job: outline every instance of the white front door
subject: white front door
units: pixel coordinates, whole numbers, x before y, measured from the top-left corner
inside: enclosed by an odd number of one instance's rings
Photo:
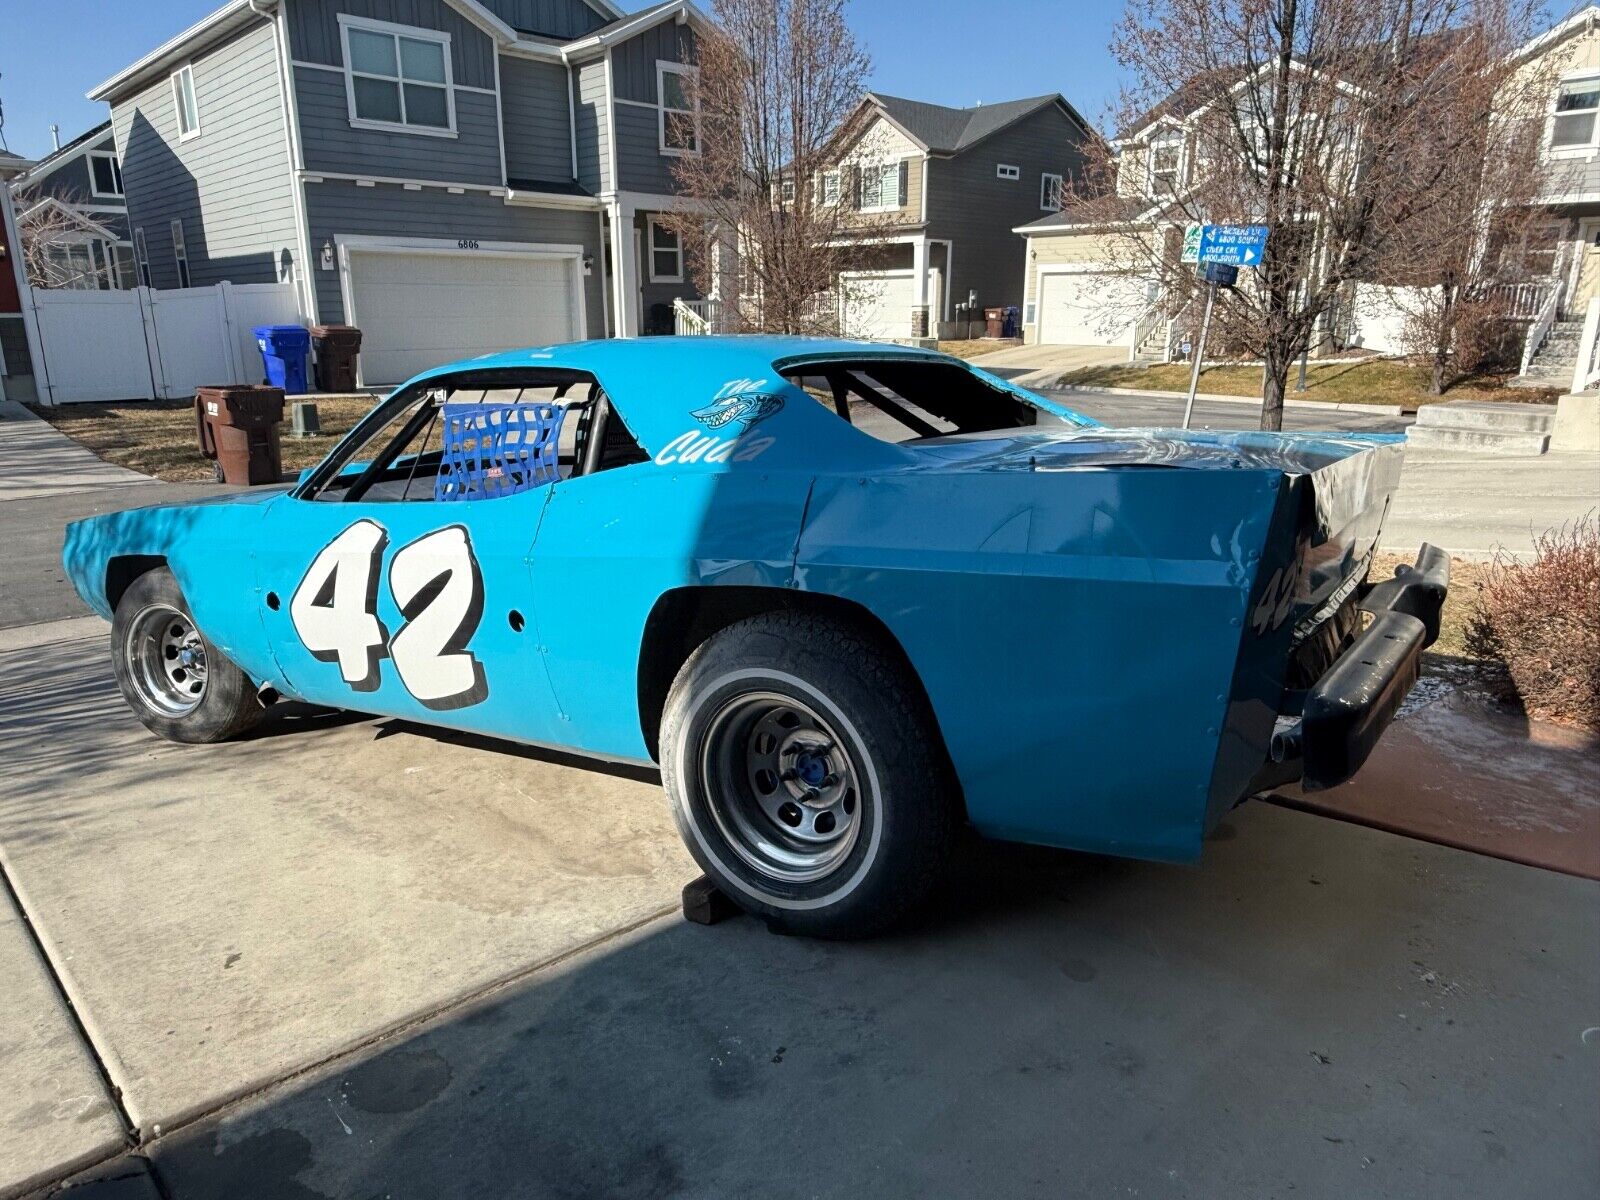
[[[348,251],[346,294],[347,320],[363,330],[360,371],[363,386],[392,385],[437,365],[502,351],[574,340],[583,336],[577,257],[534,252],[446,251],[352,247]]]

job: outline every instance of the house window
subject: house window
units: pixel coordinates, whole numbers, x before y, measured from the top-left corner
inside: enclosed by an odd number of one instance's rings
[[[348,110],[351,125],[453,137],[455,130],[449,35],[340,16],[345,56]]]
[[[1020,169],[1018,166],[1009,164],[997,164],[996,169],[996,176],[1000,179],[1014,181],[1020,179]]]
[[[1588,79],[1563,82],[1558,90],[1550,141],[1551,149],[1589,148],[1596,143],[1596,116],[1600,109],[1600,79]]]
[[[174,219],[170,225],[174,258],[180,288],[187,288],[191,286],[189,265],[183,223],[181,219]]]
[[[779,191],[782,202],[786,204],[793,204],[796,196],[795,180],[791,177],[786,177],[780,182]]]
[[[899,162],[864,164],[859,168],[858,182],[859,186],[857,208],[865,212],[887,211],[901,208],[905,201],[907,177],[907,165],[903,160]]]
[[[1042,211],[1059,211],[1062,207],[1062,196],[1063,178],[1060,174],[1044,173],[1041,175],[1040,198],[1040,207]]]
[[[1176,191],[1180,173],[1182,154],[1182,139],[1178,136],[1167,136],[1152,142],[1149,148],[1149,191],[1152,196],[1170,194]]]
[[[186,65],[172,75],[171,81],[180,141],[200,134],[200,124],[192,66]]]
[[[143,227],[134,229],[134,252],[140,286],[152,287],[151,276],[151,271]]]
[[[650,273],[651,283],[678,283],[683,281],[683,264],[681,239],[678,233],[652,219],[649,222]]]
[[[658,94],[660,99],[659,120],[659,145],[661,153],[669,155],[690,155],[699,153],[699,116],[698,97],[694,94],[696,73],[694,68],[673,62],[657,61]]]
[[[823,173],[821,179],[821,202],[826,205],[833,206],[839,203],[841,191],[841,179],[839,170],[830,170]]]
[[[121,198],[124,194],[122,179],[117,157],[114,152],[94,151],[89,156],[89,164],[91,175],[91,190],[94,197],[112,197]]]

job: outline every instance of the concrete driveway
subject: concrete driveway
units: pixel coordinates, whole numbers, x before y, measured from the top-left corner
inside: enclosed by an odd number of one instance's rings
[[[1052,377],[1084,367],[1127,363],[1127,347],[1041,345],[1024,345],[1011,347],[970,359],[973,364],[1000,376],[1025,384],[1031,377],[1048,375]]]
[[[707,929],[683,923],[676,897],[693,875],[654,776],[380,720],[280,706],[247,742],[187,748],[154,740],[126,712],[112,682],[102,621],[26,619],[62,602],[59,581],[0,577],[0,1179],[0,1198],[79,1184],[86,1200],[369,1196],[689,1197],[1390,1195],[1455,1197],[1577,1194],[1591,1186],[1600,1137],[1592,1119],[1600,971],[1592,949],[1600,885],[1258,803],[1231,816],[1199,867],[1159,866],[999,845],[970,847],[940,904],[918,930],[849,946],[775,937],[745,918]],[[164,498],[165,488],[119,480],[78,496],[108,506]],[[19,508],[66,497],[0,501],[0,525],[11,538]]]

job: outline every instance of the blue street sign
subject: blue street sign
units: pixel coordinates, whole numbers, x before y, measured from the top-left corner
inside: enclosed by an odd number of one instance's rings
[[[1230,264],[1212,261],[1203,263],[1200,269],[1201,276],[1207,283],[1214,283],[1223,287],[1232,288],[1237,284],[1238,268]]]
[[[1267,227],[1263,225],[1205,225],[1202,230],[1198,255],[1199,264],[1218,263],[1241,267],[1256,267],[1262,262],[1267,238]]]

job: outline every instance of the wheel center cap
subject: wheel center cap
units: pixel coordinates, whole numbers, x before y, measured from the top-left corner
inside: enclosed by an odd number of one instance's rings
[[[799,777],[806,785],[814,787],[822,783],[827,774],[827,766],[825,761],[819,757],[809,753],[804,753],[799,758],[796,769]]]

